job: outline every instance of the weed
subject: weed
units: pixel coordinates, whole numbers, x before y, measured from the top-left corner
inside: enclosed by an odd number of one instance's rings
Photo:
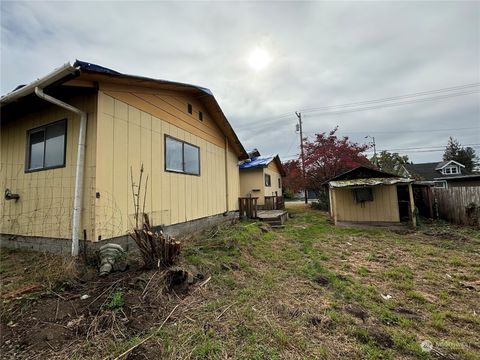
[[[121,309],[124,305],[124,295],[122,289],[116,289],[113,293],[110,298],[110,302],[108,304],[108,308],[112,310],[114,310]]]

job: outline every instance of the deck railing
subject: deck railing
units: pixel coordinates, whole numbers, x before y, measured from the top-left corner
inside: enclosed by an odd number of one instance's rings
[[[280,196],[275,195],[271,196],[265,196],[265,200],[264,207],[265,210],[281,210],[285,209],[285,204],[283,196]]]
[[[244,218],[253,219],[257,218],[257,205],[258,197],[239,197],[239,216],[242,220]]]

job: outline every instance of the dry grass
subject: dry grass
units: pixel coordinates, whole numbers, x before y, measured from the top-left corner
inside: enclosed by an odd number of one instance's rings
[[[195,265],[210,280],[202,286],[196,284],[185,292],[165,293],[160,274],[144,273],[144,278],[151,281],[145,294],[131,286],[132,279],[120,282],[125,304],[117,308],[97,306],[98,316],[84,320],[91,337],[59,348],[47,357],[99,358],[117,356],[143,340],[148,339],[129,353],[127,359],[287,359],[400,358],[404,359],[423,358],[471,359],[478,358],[480,338],[480,323],[478,307],[480,244],[480,235],[472,230],[439,224],[424,226],[417,231],[401,234],[384,229],[353,229],[335,228],[323,213],[298,205],[291,210],[294,216],[283,229],[263,234],[258,223],[246,222],[215,229],[211,233],[185,242],[181,260],[183,266]],[[155,319],[142,322],[134,332],[129,322],[142,319],[146,314]],[[423,340],[432,341],[434,352],[424,352],[420,345]],[[106,304],[113,301],[112,293],[121,287],[116,285],[101,300]],[[386,301],[381,295],[392,297]]]

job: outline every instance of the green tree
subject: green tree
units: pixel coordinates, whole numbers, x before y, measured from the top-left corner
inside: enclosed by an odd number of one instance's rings
[[[453,160],[465,166],[465,171],[471,172],[478,164],[478,158],[476,154],[474,149],[470,147],[462,147],[460,143],[454,137],[450,137],[443,156],[443,160],[446,161]]]
[[[385,150],[384,150],[377,154],[376,160],[374,156],[369,160],[373,163],[377,162],[379,168],[383,171],[388,172],[394,174],[399,174],[399,172],[401,165],[408,163],[408,155],[399,155],[397,152],[391,153]]]

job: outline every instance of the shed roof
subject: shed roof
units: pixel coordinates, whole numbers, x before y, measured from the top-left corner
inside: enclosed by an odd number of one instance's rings
[[[398,176],[387,172],[385,172],[368,166],[362,165],[349,170],[342,173],[328,180],[323,183],[324,184],[328,183],[334,180],[349,180],[353,179],[374,178],[379,178],[396,177]]]
[[[405,178],[393,177],[387,178],[374,178],[356,179],[346,180],[330,181],[328,185],[332,188],[338,188],[359,187],[364,187],[384,185],[392,185],[404,183],[408,184],[414,182],[414,180]]]

